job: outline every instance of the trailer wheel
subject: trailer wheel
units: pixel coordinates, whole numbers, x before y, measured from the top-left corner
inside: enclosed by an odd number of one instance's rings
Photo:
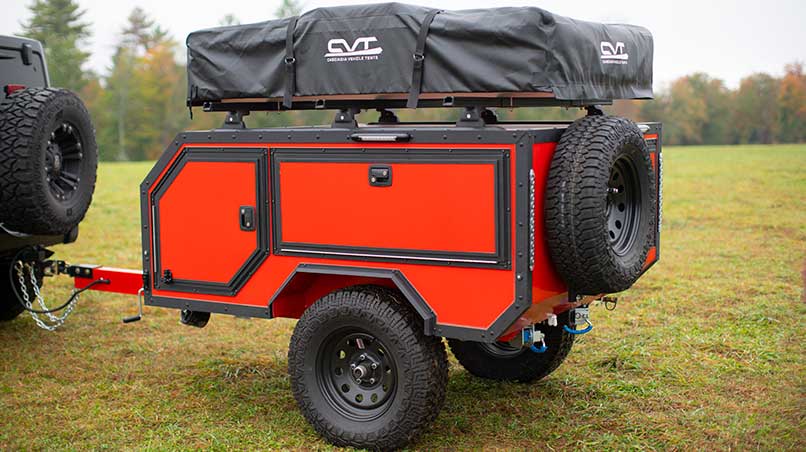
[[[477,377],[501,381],[531,382],[546,377],[559,367],[568,355],[572,347],[575,336],[564,331],[561,326],[553,327],[540,324],[535,327],[545,334],[545,342],[548,348],[544,353],[536,353],[528,348],[518,347],[503,342],[484,343],[451,339],[447,340],[452,352],[462,366],[469,372]],[[559,315],[559,325],[567,324],[567,313]]]
[[[424,336],[422,320],[403,301],[399,293],[380,287],[361,286],[340,290],[321,298],[305,311],[296,326],[290,342],[288,362],[292,391],[304,416],[317,432],[335,445],[375,449],[393,449],[401,447],[417,438],[428,424],[435,419],[444,402],[447,380],[447,357],[441,338]]]
[[[89,114],[80,99],[68,90],[49,88],[29,88],[12,93],[0,107],[0,222],[7,229],[30,234],[66,234],[82,220],[90,204],[96,180],[97,150],[93,127]]]
[[[545,200],[546,241],[554,266],[569,287],[579,294],[597,294],[623,291],[630,287],[641,274],[649,249],[653,243],[656,218],[655,205],[656,191],[654,170],[643,136],[635,123],[623,118],[604,116],[588,116],[573,123],[562,135],[552,160],[546,185]]]

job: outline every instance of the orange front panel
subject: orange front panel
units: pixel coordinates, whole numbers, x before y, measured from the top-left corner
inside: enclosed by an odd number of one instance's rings
[[[462,265],[437,265],[421,262],[345,259],[338,256],[304,255],[285,255],[272,253],[265,258],[236,294],[184,293],[168,286],[154,287],[153,296],[222,303],[233,305],[264,307],[300,263],[336,265],[351,267],[382,268],[399,270],[435,311],[439,325],[454,325],[481,329],[488,328],[515,299],[514,269],[509,265],[480,268]],[[508,176],[515,171],[515,149],[511,144],[491,146],[502,156],[506,154],[510,158],[500,158],[495,165],[489,162],[453,164],[388,163],[394,167],[392,188],[371,187],[379,191],[407,187],[408,171],[422,171],[416,177],[428,179],[429,171],[438,172],[441,178],[446,168],[461,173],[450,185],[458,185],[471,194],[457,198],[460,208],[434,194],[447,193],[446,197],[458,197],[459,188],[443,188],[441,192],[408,186],[410,190],[417,190],[421,202],[408,204],[411,213],[421,208],[421,204],[434,204],[470,219],[484,232],[473,231],[467,226],[459,228],[469,233],[469,246],[440,230],[427,230],[429,234],[440,235],[450,246],[440,245],[438,249],[472,250],[492,254],[495,241],[493,232],[497,215],[506,229],[497,232],[501,246],[507,248],[498,252],[507,258],[514,252],[512,240],[501,241],[500,236],[512,236],[516,225],[508,219],[516,213],[514,204],[508,202],[515,197],[515,185]],[[376,240],[384,239],[399,245],[414,247],[429,247],[439,239],[432,237],[423,237],[399,227],[386,225],[377,229],[397,227],[394,234],[376,235]],[[327,219],[320,209],[332,209],[325,203],[302,208],[314,226]],[[491,145],[452,145],[453,152],[490,152]],[[286,201],[283,185],[276,199],[283,203],[282,215],[298,215]],[[326,237],[330,240],[344,235],[312,236],[316,229],[307,224],[308,232],[294,239]],[[431,213],[430,222],[448,221],[439,209],[424,210]],[[186,204],[205,204],[196,194],[187,193]],[[437,150],[441,145],[410,145],[409,149]],[[223,177],[219,175],[215,187],[221,189],[225,182],[234,181],[234,176]],[[360,204],[355,200],[344,199],[328,193],[323,194],[345,204]],[[359,180],[367,185],[367,165],[363,162]],[[287,170],[295,165],[281,168],[281,179],[287,175],[294,176],[296,169]],[[298,172],[294,178],[299,190],[304,183]],[[404,218],[410,228],[419,227],[412,218]],[[390,146],[376,145],[367,150],[388,150]],[[505,199],[507,204],[493,208],[493,195],[499,203]],[[309,167],[327,168],[331,165],[323,162]],[[231,148],[253,148],[255,144],[231,146]],[[208,256],[203,262],[214,263],[218,257]],[[195,149],[220,146],[194,144]],[[293,229],[293,223],[286,224],[283,218],[283,229]],[[382,212],[388,222],[392,212]],[[373,228],[357,224],[369,233]],[[459,179],[472,177],[474,184]],[[267,148],[278,149],[271,144],[266,144]],[[311,145],[320,149],[323,144]],[[339,145],[326,145],[334,149]],[[334,221],[330,226],[339,227]],[[449,149],[441,149],[446,155]],[[304,221],[297,217],[298,224]]]
[[[225,284],[231,280],[257,247],[257,232],[240,230],[239,211],[241,206],[256,206],[256,162],[189,161],[181,167],[175,177],[165,188],[158,199],[157,210],[159,221],[159,242],[158,257],[162,271],[170,270],[174,279]]]
[[[282,240],[286,242],[389,249],[455,251],[493,254],[496,250],[495,169],[492,163],[467,164],[391,163],[392,181],[390,186],[382,187],[370,186],[368,179],[369,163],[299,162],[282,162],[280,166],[280,203]]]

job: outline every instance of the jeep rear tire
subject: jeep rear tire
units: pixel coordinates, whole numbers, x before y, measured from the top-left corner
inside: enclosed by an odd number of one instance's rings
[[[438,414],[444,402],[448,376],[447,356],[441,337],[424,336],[422,320],[405,302],[401,293],[376,286],[359,286],[336,291],[320,299],[305,311],[296,326],[290,342],[288,364],[292,391],[304,416],[317,432],[335,445],[372,449],[397,449],[415,440]]]
[[[564,331],[561,326],[550,326],[543,324],[539,324],[534,327],[544,333],[547,350],[542,353],[536,353],[529,348],[517,347],[502,342],[486,343],[449,339],[448,342],[452,352],[462,366],[469,372],[477,377],[502,381],[530,382],[544,378],[558,368],[569,354],[573,344],[575,336]],[[568,321],[568,311],[558,316],[558,325],[566,325]]]
[[[0,223],[6,229],[29,234],[55,235],[66,234],[82,220],[91,202],[95,184],[98,155],[93,126],[89,114],[80,99],[69,90],[49,88],[29,88],[12,93],[0,107]]]
[[[575,121],[562,135],[552,160],[546,185],[545,198],[546,241],[554,266],[571,290],[578,294],[593,295],[623,291],[630,287],[641,274],[650,248],[654,242],[656,218],[656,182],[654,169],[642,134],[635,123],[623,118],[604,116],[588,116]]]

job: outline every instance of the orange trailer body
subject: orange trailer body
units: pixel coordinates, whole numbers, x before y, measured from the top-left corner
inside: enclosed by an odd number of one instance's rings
[[[567,124],[510,124],[481,129],[414,124],[364,127],[348,130],[334,127],[287,129],[225,129],[180,134],[141,185],[145,301],[150,305],[244,316],[298,318],[315,300],[337,289],[358,284],[376,284],[399,288],[425,322],[426,334],[490,342],[576,306],[577,300],[552,267],[543,238],[543,192],[554,148]],[[659,126],[651,124],[647,137],[654,165],[660,161]],[[660,257],[657,241],[647,268]]]

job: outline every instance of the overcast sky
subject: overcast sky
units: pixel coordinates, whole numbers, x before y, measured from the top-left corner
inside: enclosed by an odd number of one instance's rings
[[[407,2],[449,9],[464,9],[497,6],[537,6],[555,13],[585,20],[635,24],[647,27],[655,37],[655,59],[654,70],[656,90],[681,75],[702,71],[724,80],[731,87],[736,87],[742,77],[757,72],[781,74],[786,63],[797,61],[806,62],[806,0],[738,0],[734,1],[682,0],[649,1],[645,0],[551,0],[539,1],[503,0],[496,2],[477,0],[440,0],[433,2],[411,0]],[[79,4],[88,11],[85,17],[92,25],[92,37],[88,47],[92,53],[89,66],[100,74],[106,73],[120,32],[130,11],[136,6],[140,6],[176,39],[182,44],[188,32],[217,25],[226,14],[234,14],[242,23],[257,22],[270,19],[280,0],[79,0]],[[0,34],[13,34],[21,31],[20,23],[29,18],[28,7],[33,0],[0,0]],[[376,2],[356,0],[308,0],[303,3],[305,10],[323,6]]]

